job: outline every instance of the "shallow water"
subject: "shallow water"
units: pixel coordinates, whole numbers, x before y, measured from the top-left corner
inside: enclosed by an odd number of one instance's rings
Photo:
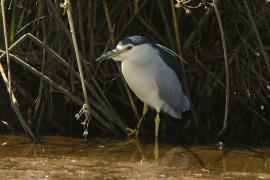
[[[43,137],[41,144],[31,144],[26,137],[12,136],[0,136],[0,179],[270,179],[270,148],[223,149],[219,149],[215,146],[211,147],[207,146],[185,146],[159,145],[159,159],[155,161],[154,154],[154,146],[150,144],[140,144],[135,140],[122,140],[92,139],[87,142],[83,139],[79,139],[59,137]]]

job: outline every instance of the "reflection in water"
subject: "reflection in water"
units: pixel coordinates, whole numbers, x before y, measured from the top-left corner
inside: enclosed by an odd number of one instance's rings
[[[253,148],[241,149],[219,149],[215,146],[211,147],[203,147],[175,146],[159,144],[158,154],[159,158],[155,161],[155,155],[153,152],[157,146],[150,144],[146,144],[135,140],[122,140],[92,139],[86,142],[82,139],[77,139],[58,137],[45,137],[40,144],[32,144],[28,142],[27,138],[11,136],[0,136],[0,179],[76,179],[80,178],[85,179],[223,179],[228,178],[253,179],[257,178],[270,179],[270,148],[258,149]]]
[[[156,135],[155,139],[155,143],[154,154],[156,160],[158,160],[159,156],[159,147],[158,142],[158,138]]]

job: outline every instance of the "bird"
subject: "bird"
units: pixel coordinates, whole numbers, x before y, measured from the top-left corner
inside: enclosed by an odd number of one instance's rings
[[[189,111],[190,107],[190,102],[187,96],[184,94],[176,64],[179,59],[183,62],[186,63],[184,59],[172,50],[164,46],[154,42],[143,36],[136,35],[132,36],[129,36],[119,41],[115,49],[105,53],[96,59],[96,61],[101,61],[109,59],[121,62],[121,70],[124,78],[129,87],[142,102],[144,102],[144,106],[142,116],[139,121],[135,130],[137,136],[139,129],[142,120],[148,110],[148,106],[156,111],[155,124],[155,137],[158,137],[159,131],[160,113],[164,112],[177,119],[181,119],[183,112]]]

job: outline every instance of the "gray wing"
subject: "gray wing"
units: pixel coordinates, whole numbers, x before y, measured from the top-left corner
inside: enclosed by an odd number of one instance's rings
[[[167,67],[166,68],[168,69],[163,69],[166,67],[162,66],[164,67],[159,68],[159,72],[160,76],[156,77],[157,86],[158,84],[159,94],[160,98],[166,102],[175,110],[179,113],[181,113],[189,110],[190,108],[190,103],[187,97],[183,92],[181,83],[178,78],[174,71],[173,71]]]
[[[159,49],[160,56],[162,61],[163,65],[159,66],[158,71],[159,76],[156,79],[159,90],[159,96],[165,101],[173,108],[179,113],[181,113],[190,109],[190,103],[187,97],[183,92],[181,83],[179,75],[179,73],[177,70],[177,62],[175,58],[172,54],[167,51],[163,49]],[[174,51],[169,50],[172,52]],[[166,64],[167,66],[164,65]]]

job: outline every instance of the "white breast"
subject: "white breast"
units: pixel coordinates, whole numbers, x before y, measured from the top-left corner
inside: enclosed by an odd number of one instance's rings
[[[161,99],[160,99],[158,95],[157,84],[156,84],[154,79],[155,73],[157,68],[155,66],[158,64],[149,62],[149,63],[143,65],[141,64],[137,64],[136,61],[123,61],[121,65],[123,75],[128,85],[136,95],[137,97],[148,105],[154,108],[159,112],[164,105],[166,103]]]

